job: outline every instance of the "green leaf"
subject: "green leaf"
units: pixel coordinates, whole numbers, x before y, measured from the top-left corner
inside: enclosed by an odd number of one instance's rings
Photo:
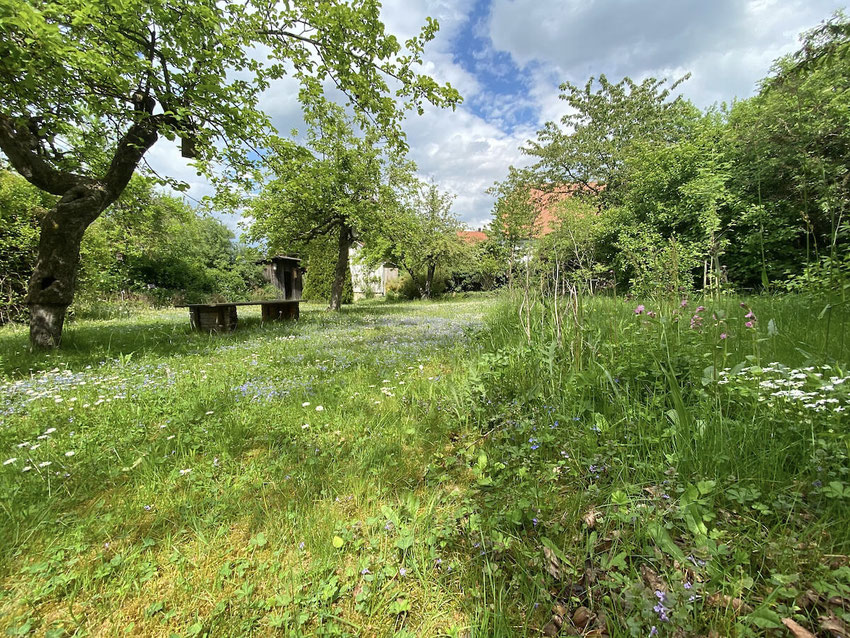
[[[649,536],[656,544],[664,552],[681,563],[685,562],[686,558],[683,552],[674,541],[664,526],[654,520],[647,525],[647,531]]]
[[[765,607],[761,608],[756,610],[746,617],[750,622],[763,629],[775,629],[783,627],[780,616],[775,612]]]
[[[249,541],[249,547],[259,548],[263,547],[267,545],[267,540],[263,532],[259,532],[253,537]]]

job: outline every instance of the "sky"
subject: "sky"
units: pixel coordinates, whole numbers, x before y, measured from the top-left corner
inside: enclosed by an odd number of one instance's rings
[[[677,79],[689,72],[691,76],[677,91],[701,108],[753,95],[775,59],[799,48],[799,33],[818,24],[846,4],[832,0],[384,0],[381,15],[387,30],[403,41],[417,33],[429,15],[439,21],[440,33],[425,49],[423,71],[441,82],[450,82],[465,99],[456,110],[428,107],[423,116],[409,115],[404,125],[410,150],[409,157],[416,162],[420,175],[456,195],[453,210],[469,228],[478,228],[488,222],[494,201],[485,189],[506,176],[509,165],[524,166],[531,162],[519,149],[548,121],[557,121],[567,112],[558,87],[566,80],[579,85],[603,73],[614,82],[627,75],[637,82],[647,77]],[[211,192],[210,186],[187,165],[174,144],[163,139],[148,153],[148,161],[156,171],[188,182],[190,196],[197,199]],[[260,102],[280,132],[304,128],[292,80],[281,80],[271,86]],[[221,213],[222,220],[238,232],[240,213]]]

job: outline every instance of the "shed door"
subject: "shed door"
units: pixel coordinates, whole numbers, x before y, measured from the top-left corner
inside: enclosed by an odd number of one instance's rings
[[[291,299],[293,295],[293,275],[292,271],[287,269],[283,272],[284,282],[284,299]]]

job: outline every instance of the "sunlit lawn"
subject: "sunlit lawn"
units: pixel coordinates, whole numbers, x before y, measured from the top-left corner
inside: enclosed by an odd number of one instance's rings
[[[212,336],[189,332],[185,311],[151,312],[118,320],[71,324],[62,350],[49,356],[28,354],[23,328],[0,331],[0,390],[1,522],[0,629],[15,631],[150,635],[242,635],[280,628],[291,634],[389,635],[404,628],[415,634],[432,635],[468,625],[458,580],[460,560],[441,543],[440,510],[452,507],[452,488],[424,489],[423,476],[432,451],[447,443],[457,422],[447,418],[454,362],[470,344],[469,333],[478,328],[489,301],[480,299],[435,304],[357,305],[337,316],[307,305],[299,322],[260,324],[257,312],[240,308],[240,327],[232,334]]]

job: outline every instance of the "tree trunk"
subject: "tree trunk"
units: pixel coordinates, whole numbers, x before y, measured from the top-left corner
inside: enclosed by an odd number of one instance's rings
[[[80,246],[85,230],[125,189],[144,154],[158,140],[158,128],[165,123],[174,127],[176,120],[171,113],[152,114],[157,102],[149,94],[134,103],[135,121],[118,141],[111,161],[101,180],[61,170],[39,153],[46,140],[32,133],[33,118],[14,118],[0,112],[0,148],[14,168],[34,186],[61,198],[42,220],[37,264],[29,283],[27,302],[30,308],[30,342],[35,347],[55,347],[59,345],[67,308],[73,300],[80,257]]]
[[[341,310],[343,291],[344,293],[345,278],[348,271],[349,251],[353,240],[352,233],[352,229],[343,221],[340,226],[337,261],[335,266],[334,281],[332,287],[329,309],[336,311]]]
[[[432,294],[432,286],[435,273],[436,265],[430,262],[427,267],[425,286],[424,292],[422,296],[423,299],[430,299]]]
[[[37,263],[29,283],[27,300],[30,310],[30,341],[33,347],[50,348],[60,344],[66,309],[73,301],[80,259],[80,246],[85,230],[98,216],[104,207],[105,197],[104,191],[95,185],[72,187],[42,219]]]

